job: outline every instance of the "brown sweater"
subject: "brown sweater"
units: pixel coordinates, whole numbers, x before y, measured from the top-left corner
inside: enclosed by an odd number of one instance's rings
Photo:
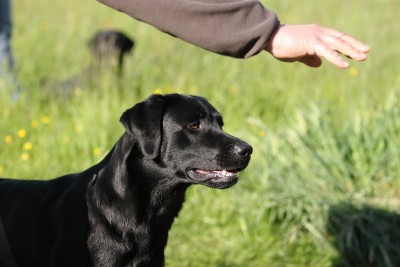
[[[277,17],[274,13],[264,8],[260,2],[256,0],[97,0],[113,8],[123,12],[134,18],[152,25],[162,31],[170,34],[195,45],[213,52],[228,56],[240,58],[248,58],[260,52],[267,44],[279,24]]]

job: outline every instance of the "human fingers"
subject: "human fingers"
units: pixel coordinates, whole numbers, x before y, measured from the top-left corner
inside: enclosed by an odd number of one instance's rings
[[[320,56],[318,57],[323,57],[329,62],[335,65],[340,68],[345,69],[349,67],[349,63],[342,58],[338,52],[327,45],[323,42],[320,42],[314,45],[314,49],[315,55]]]
[[[325,28],[326,32],[334,36],[343,40],[350,45],[356,49],[362,52],[367,53],[371,50],[369,46],[366,44],[358,40],[352,36],[336,30],[335,29]]]
[[[340,68],[346,68],[350,65],[340,56],[343,55],[347,57],[358,61],[362,61],[367,58],[367,54],[370,50],[369,46],[365,44],[351,36],[333,29],[321,27],[317,25],[315,30],[318,34],[317,38],[311,39],[313,40],[312,44],[314,52],[317,55],[326,58],[330,62],[334,64]]]
[[[345,68],[349,67],[349,63],[341,55],[360,61],[366,60],[366,53],[371,49],[367,46],[353,37],[332,29],[322,27],[318,25],[312,24],[310,25],[281,25],[266,48],[266,50],[279,60],[287,62],[299,61],[311,67],[318,67],[322,64],[321,57],[340,68]]]
[[[333,29],[328,28],[324,28],[326,35],[325,35],[325,40],[329,46],[333,49],[346,56],[350,58],[358,61],[362,61],[367,58],[367,54],[370,50],[369,46],[351,36]]]
[[[325,34],[321,36],[320,37],[320,41],[329,49],[336,51],[336,54],[339,53],[348,57],[349,58],[359,61],[364,61],[367,57],[366,53],[362,51],[355,47],[346,40],[347,37],[341,37],[335,36],[331,34]]]

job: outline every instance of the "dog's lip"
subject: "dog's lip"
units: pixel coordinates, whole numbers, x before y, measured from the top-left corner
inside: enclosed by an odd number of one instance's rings
[[[237,177],[237,175],[240,170],[233,169],[233,170],[222,169],[220,170],[210,170],[195,168],[193,169],[189,169],[187,172],[190,178],[198,179],[204,178],[201,180],[207,180],[215,178],[233,177]]]
[[[211,187],[220,188],[226,188],[231,186],[237,183],[238,179],[238,173],[242,169],[233,169],[209,170],[194,168],[187,171],[189,178],[197,184],[203,184]]]

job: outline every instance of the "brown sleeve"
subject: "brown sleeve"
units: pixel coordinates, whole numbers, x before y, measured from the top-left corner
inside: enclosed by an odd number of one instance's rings
[[[266,45],[279,24],[277,17],[274,13],[264,8],[260,2],[256,0],[97,0],[113,8],[123,12],[134,18],[154,26],[160,30],[170,34],[195,45],[213,52],[228,56],[240,58],[248,58],[260,52]]]

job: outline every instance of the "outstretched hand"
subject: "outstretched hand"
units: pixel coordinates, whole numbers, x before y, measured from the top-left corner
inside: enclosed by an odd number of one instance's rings
[[[340,68],[344,69],[349,67],[349,63],[340,55],[343,55],[354,60],[362,61],[367,58],[367,54],[370,50],[369,46],[357,40],[353,37],[340,32],[336,30],[322,27],[318,25],[281,25],[272,38],[269,44],[265,49],[277,59],[286,62],[290,62],[299,61],[311,67],[319,67],[322,63],[321,57]]]

